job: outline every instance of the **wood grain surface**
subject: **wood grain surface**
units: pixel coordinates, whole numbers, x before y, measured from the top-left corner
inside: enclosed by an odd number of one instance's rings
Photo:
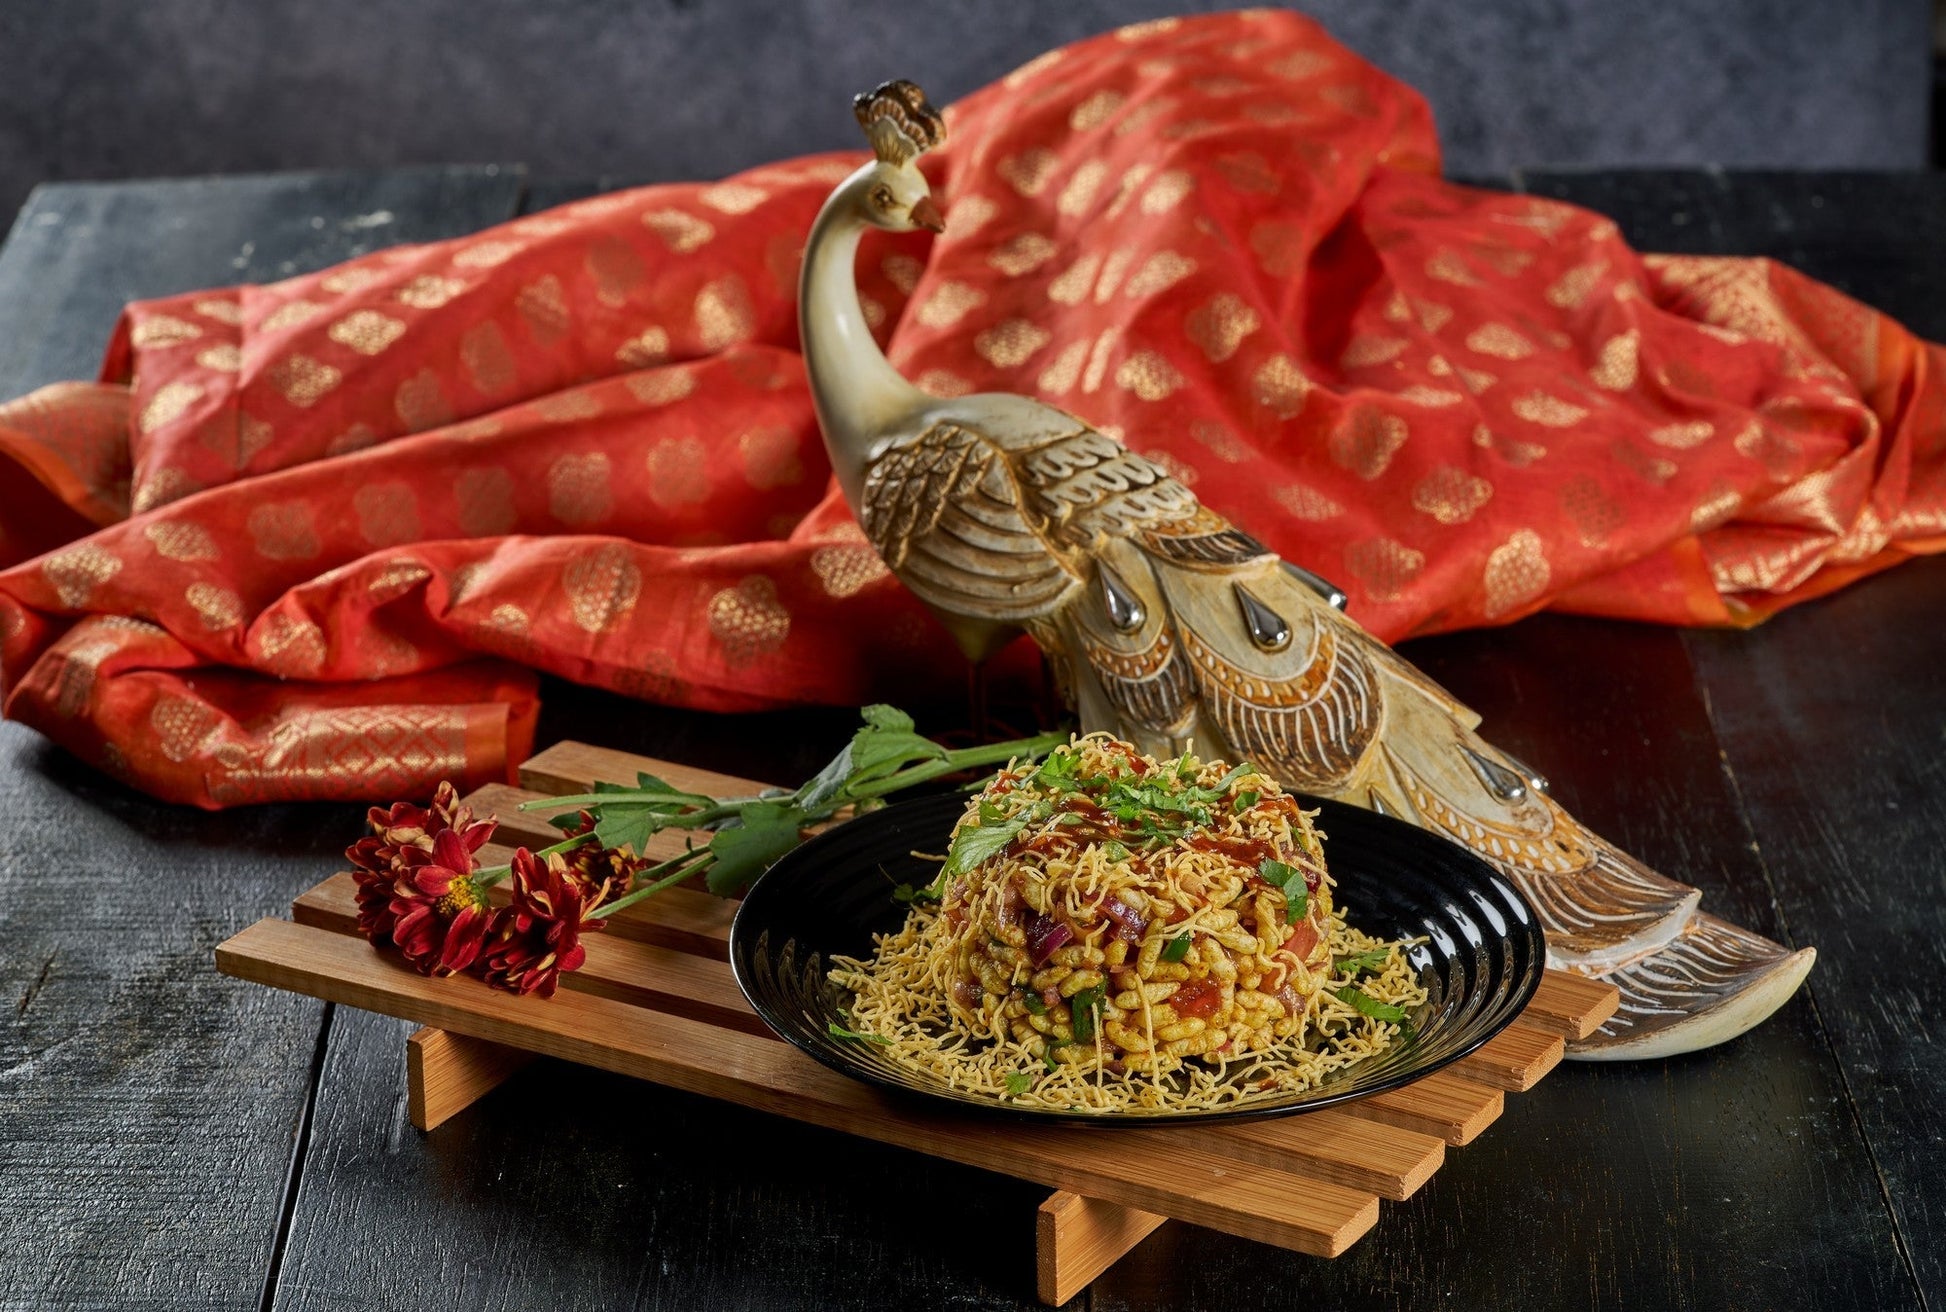
[[[138,798],[9,724],[0,746],[0,1309],[227,1309],[996,1308],[1036,1306],[1027,1252],[1045,1188],[545,1059],[430,1135],[410,1128],[401,1022],[318,1005],[216,975],[212,945],[327,875],[358,823],[355,807],[278,807],[204,816]],[[1931,1123],[1944,1063],[1928,1034],[1940,1002],[1946,919],[1934,894],[1946,830],[1939,790],[1946,562],[1920,561],[1742,633],[1686,633],[1562,616],[1406,644],[1404,653],[1485,715],[1487,736],[1544,771],[1575,814],[1664,870],[1703,889],[1707,905],[1778,940],[1821,948],[1808,991],[1743,1040],[1704,1054],[1631,1066],[1563,1065],[1329,1264],[1198,1227],[1162,1226],[1083,1296],[1093,1312],[1148,1308],[1901,1309],[1946,1305],[1946,1144]],[[479,169],[398,174],[54,188],[36,197],[0,254],[0,394],[91,372],[121,300],[242,278],[271,279],[350,254],[352,245],[473,230],[508,212],[518,181]],[[1645,248],[1775,255],[1946,338],[1946,182],[1935,176],[1791,176],[1684,172],[1496,179],[1607,211]],[[743,777],[802,779],[845,740],[855,716],[842,708],[731,717],[658,709],[545,681],[540,742],[590,738]],[[963,706],[915,707],[929,732],[957,729]],[[383,234],[342,225],[382,208],[395,216]]]

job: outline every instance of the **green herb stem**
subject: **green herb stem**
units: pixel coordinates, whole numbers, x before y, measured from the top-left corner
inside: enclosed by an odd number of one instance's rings
[[[874,798],[949,774],[983,765],[1000,764],[1019,757],[1037,757],[1066,742],[1069,735],[1064,731],[1055,731],[1024,739],[951,751],[945,756],[848,789],[849,796],[859,799]]]
[[[588,919],[602,919],[705,871],[715,862],[715,854],[703,849],[695,854],[685,853],[642,872],[643,875],[653,875],[675,866],[680,866],[672,872],[634,889],[617,900],[590,913]]]
[[[511,863],[474,872],[475,884],[481,887],[489,887],[508,877],[511,872]],[[564,853],[589,840],[589,835],[584,834],[568,838],[531,854],[544,861],[547,856]]]

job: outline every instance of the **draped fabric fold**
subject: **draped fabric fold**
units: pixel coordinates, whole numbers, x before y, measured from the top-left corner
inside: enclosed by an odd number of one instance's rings
[[[794,159],[711,184],[657,186],[590,199],[458,240],[383,251],[313,275],[130,305],[109,345],[100,382],[54,386],[0,408],[0,661],[8,714],[157,796],[211,807],[258,800],[413,796],[441,777],[500,779],[532,742],[536,669],[656,701],[723,710],[920,695],[964,677],[944,632],[883,569],[832,486],[797,353],[794,280],[815,210],[863,153]],[[945,235],[868,240],[857,264],[861,304],[896,364],[932,392],[1023,391],[1074,411],[1157,461],[1278,551],[1344,585],[1355,616],[1384,638],[1508,621],[1545,607],[1671,623],[1744,624],[1946,541],[1946,396],[1941,349],[1825,286],[1764,260],[1637,255],[1604,217],[1555,202],[1444,183],[1425,103],[1293,14],[1263,11],[1140,25],[1049,53],[948,110],[951,140],[925,163],[948,217]]]

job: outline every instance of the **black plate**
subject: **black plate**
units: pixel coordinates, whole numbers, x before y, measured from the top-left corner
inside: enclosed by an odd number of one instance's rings
[[[909,854],[944,851],[966,798],[946,795],[899,804],[840,825],[787,854],[759,879],[744,898],[730,933],[730,957],[737,982],[755,1011],[781,1036],[824,1064],[868,1083],[986,1112],[1097,1125],[1137,1125],[1164,1120],[1220,1120],[1306,1111],[1398,1087],[1465,1056],[1508,1025],[1526,1006],[1543,976],[1545,945],[1534,911],[1510,882],[1465,848],[1395,819],[1327,800],[1304,798],[1305,807],[1317,807],[1337,901],[1363,931],[1386,938],[1425,937],[1409,954],[1431,996],[1411,1018],[1411,1036],[1376,1057],[1335,1073],[1317,1088],[1254,1100],[1244,1107],[1103,1112],[1030,1107],[961,1089],[894,1062],[877,1044],[833,1036],[827,1027],[842,1020],[849,993],[825,975],[832,954],[869,958],[874,933],[895,930],[907,913],[891,896],[895,885],[928,883],[938,868]]]

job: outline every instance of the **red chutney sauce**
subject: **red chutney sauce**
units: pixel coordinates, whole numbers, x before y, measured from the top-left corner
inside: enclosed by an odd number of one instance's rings
[[[1167,1004],[1183,1019],[1206,1019],[1215,1013],[1221,1002],[1221,986],[1208,979],[1185,981],[1167,1000]]]

